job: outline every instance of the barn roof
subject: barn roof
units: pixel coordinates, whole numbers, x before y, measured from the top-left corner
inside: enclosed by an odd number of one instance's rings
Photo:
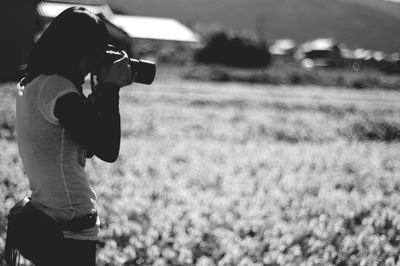
[[[126,32],[133,38],[149,39],[168,40],[175,41],[194,42],[198,42],[198,37],[188,28],[184,25],[173,19],[166,18],[135,16],[119,15],[115,15],[111,18],[111,22],[123,29]]]
[[[271,44],[269,50],[271,54],[276,55],[286,55],[291,51],[292,51],[296,48],[296,44],[294,40],[290,39],[277,39],[279,40],[275,40],[274,43]]]
[[[126,33],[132,38],[163,40],[189,42],[197,42],[198,40],[197,36],[187,27],[181,23],[173,19],[167,18],[147,17],[141,16],[119,15],[113,13],[108,4],[104,3],[105,0],[65,0],[57,2],[51,1],[40,2],[38,6],[38,12],[43,17],[52,19],[62,12],[64,10],[72,6],[81,6],[96,14],[102,14],[106,19],[110,23],[117,28]]]
[[[309,51],[316,50],[318,51],[331,50],[338,46],[339,44],[339,42],[332,38],[320,38],[305,43],[302,45],[302,49],[305,51]]]

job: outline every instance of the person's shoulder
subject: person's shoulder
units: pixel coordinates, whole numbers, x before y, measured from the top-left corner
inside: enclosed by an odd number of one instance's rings
[[[39,99],[38,103],[39,105],[39,109],[46,120],[54,124],[58,124],[59,122],[54,113],[55,106],[58,99],[67,94],[75,94],[80,95],[77,87],[68,79],[60,75],[54,74],[53,75],[49,75],[45,78],[39,93]]]
[[[46,86],[49,86],[61,89],[72,89],[77,90],[77,89],[73,82],[67,78],[61,75],[57,74],[51,74],[53,75],[49,75],[47,80],[46,82]]]
[[[41,101],[46,102],[48,102],[56,99],[68,93],[75,93],[80,95],[78,88],[75,85],[72,81],[65,77],[61,75],[55,74],[51,74],[53,75],[48,75],[44,82],[40,93],[40,97]]]

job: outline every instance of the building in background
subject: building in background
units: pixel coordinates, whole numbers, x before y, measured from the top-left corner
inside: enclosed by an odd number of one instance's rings
[[[276,39],[269,47],[269,51],[274,58],[282,58],[289,61],[293,59],[295,51],[296,51],[297,45],[295,41],[291,39]]]
[[[194,32],[181,23],[173,19],[167,18],[150,17],[115,14],[105,0],[58,0],[56,1],[44,1],[38,4],[38,10],[41,17],[47,22],[49,22],[64,10],[72,6],[81,6],[102,17],[106,23],[108,31],[112,37],[114,44],[136,55],[146,49],[142,43],[144,39],[147,46],[168,46],[169,43],[176,42],[189,44],[198,42],[198,38]]]
[[[381,71],[390,74],[399,73],[400,69],[399,53],[389,54],[379,51],[374,51],[362,48],[352,49],[348,48],[344,43],[338,41],[333,38],[320,38],[301,44],[295,54],[295,58],[301,62],[302,66],[307,68],[322,67],[328,67],[352,69],[354,71],[358,71],[368,69],[380,70]]]
[[[56,16],[66,9],[73,6],[81,6],[102,17],[105,22],[114,44],[123,49],[127,50],[130,55],[140,55],[145,48],[149,50],[151,46],[153,50],[167,47],[170,43],[188,45],[198,42],[198,38],[194,32],[181,23],[173,19],[152,17],[136,16],[115,14],[105,0],[58,0],[50,1],[28,0],[4,0],[0,9],[0,32],[1,36],[0,49],[0,57],[2,62],[0,65],[0,80],[15,80],[18,76],[18,67],[22,64],[26,63],[27,57],[34,41],[38,39],[45,28]]]
[[[295,55],[298,60],[300,60],[303,66],[308,68],[315,67],[339,67],[343,65],[343,61],[342,50],[344,48],[344,44],[341,43],[333,38],[320,38],[301,44]]]

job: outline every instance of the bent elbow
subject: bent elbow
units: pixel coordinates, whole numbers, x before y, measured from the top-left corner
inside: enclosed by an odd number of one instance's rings
[[[117,149],[112,151],[108,150],[107,150],[95,153],[96,157],[97,157],[103,161],[109,163],[113,163],[118,159],[119,155],[119,149]]]
[[[118,154],[111,156],[110,155],[104,156],[96,156],[99,158],[103,161],[109,163],[114,163],[118,158]]]

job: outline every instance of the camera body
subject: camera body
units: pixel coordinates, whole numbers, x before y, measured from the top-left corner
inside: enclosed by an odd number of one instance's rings
[[[149,85],[154,81],[156,73],[156,64],[153,62],[145,60],[133,59],[135,58],[129,58],[129,62],[130,68],[133,73],[131,74],[136,74],[136,78],[132,82],[144,84]],[[123,51],[118,49],[114,45],[109,44],[106,49],[100,57],[100,61],[99,63],[100,65],[95,72],[99,72],[102,66],[106,66],[110,65],[117,60],[124,56]],[[130,75],[133,77],[134,75]]]

